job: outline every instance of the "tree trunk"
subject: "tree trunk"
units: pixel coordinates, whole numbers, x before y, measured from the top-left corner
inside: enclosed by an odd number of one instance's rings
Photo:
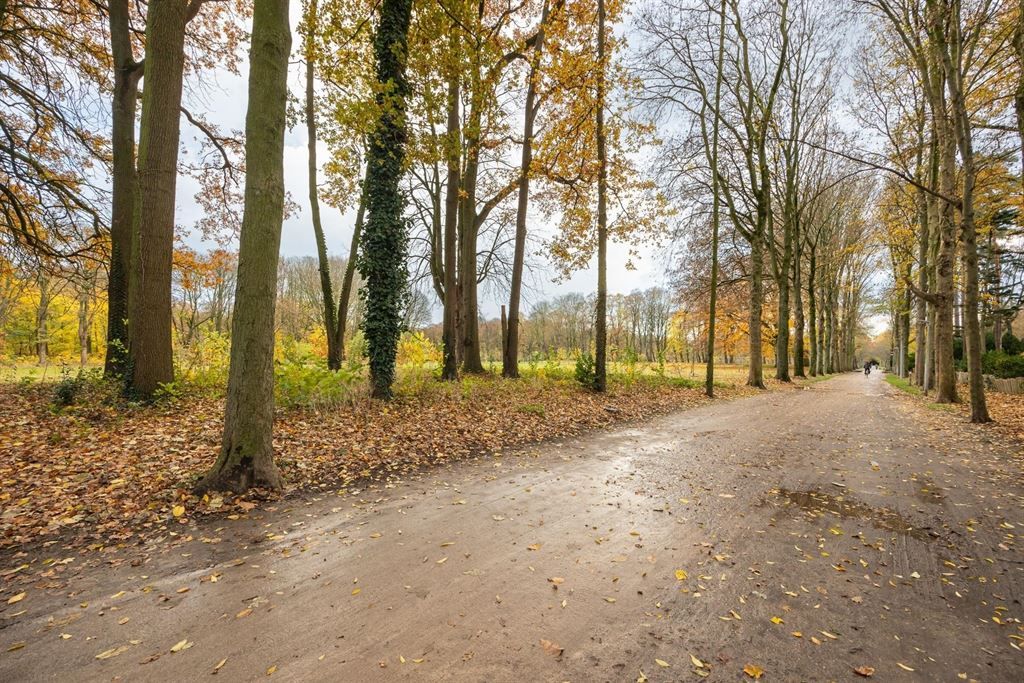
[[[962,181],[960,234],[963,247],[964,284],[965,296],[963,312],[965,345],[968,367],[971,409],[971,423],[983,423],[991,421],[986,404],[981,361],[984,350],[984,340],[979,320],[980,297],[979,286],[979,264],[974,209],[974,193],[976,178],[976,171],[970,118],[961,79],[961,41],[959,4],[955,4],[951,23],[951,40],[946,43],[943,55],[950,95],[956,142],[960,153]]]
[[[131,389],[140,398],[150,398],[161,384],[172,382],[174,377],[171,329],[171,284],[175,213],[175,200],[184,55],[184,36],[189,4],[184,0],[151,0],[147,10],[145,73],[139,140],[136,196],[133,221],[132,264],[129,292]]]
[[[305,119],[307,135],[307,180],[312,222],[317,252],[327,350],[327,365],[330,370],[340,369],[342,353],[338,346],[334,299],[329,260],[321,218],[318,187],[317,136],[314,89],[316,50],[314,42],[314,32],[319,22],[317,0],[309,0],[305,22],[304,50],[305,56]]]
[[[598,273],[595,330],[595,370],[594,387],[597,392],[604,392],[607,388],[607,242],[607,159],[605,123],[605,99],[606,77],[605,54],[606,32],[605,23],[606,17],[604,0],[597,0],[598,25],[597,34],[597,48],[598,70],[596,88],[596,136],[598,171],[598,203],[597,207]]]
[[[48,365],[48,310],[51,299],[50,290],[50,279],[46,274],[40,273],[37,279],[39,297],[36,309],[36,346],[38,365],[43,366]]]
[[[762,334],[761,326],[762,322],[763,290],[763,234],[759,231],[754,233],[750,241],[751,251],[751,271],[750,306],[748,327],[750,354],[747,385],[759,388],[765,388],[763,374]]]
[[[89,292],[84,289],[79,294],[78,321],[78,339],[80,350],[80,366],[84,368],[88,364],[89,354]]]
[[[200,490],[223,489],[242,491],[254,487],[280,488],[284,483],[273,459],[274,375],[274,322],[277,276],[284,207],[283,145],[286,122],[288,66],[291,42],[288,0],[254,0],[245,150],[247,166],[243,219],[241,228],[229,375],[222,446],[218,460],[199,486]]]
[[[717,303],[720,218],[720,182],[718,168],[721,90],[723,78],[724,43],[726,1],[722,0],[720,8],[718,51],[716,58],[716,73],[712,135],[711,169],[713,198],[712,207],[712,258],[710,279],[709,310],[705,388],[705,394],[712,399],[714,395],[714,359]]]
[[[459,349],[458,309],[460,300],[458,285],[458,221],[460,178],[460,126],[459,109],[461,82],[457,68],[453,66],[448,78],[448,87],[446,145],[447,169],[443,247],[444,270],[443,355],[442,380],[453,381],[458,379]],[[452,54],[456,53],[458,42],[455,25],[450,28],[450,42]]]
[[[548,19],[549,5],[545,1],[534,46],[524,109],[523,142],[522,146],[513,266],[511,280],[507,327],[503,337],[503,376],[510,378],[518,378],[519,315],[527,232],[527,215],[529,195],[529,176],[531,168],[535,118],[537,114],[536,100],[538,72],[543,51],[544,29]]]
[[[808,288],[808,316],[809,328],[808,332],[810,351],[810,373],[813,377],[818,375],[818,339],[816,288],[816,260],[815,249],[812,247],[809,257]]]
[[[139,78],[143,75],[141,66],[135,61],[131,46],[128,0],[111,0],[108,7],[111,51],[114,70],[112,102],[111,150],[112,158],[111,215],[110,237],[111,241],[111,258],[108,273],[107,347],[104,365],[104,376],[124,378],[128,368],[128,328],[129,276],[131,269],[132,239],[132,226],[135,201],[136,168],[135,151],[135,124]]]
[[[403,171],[407,135],[405,122],[406,100],[409,88],[406,78],[407,42],[412,0],[382,0],[379,25],[374,43],[377,82],[388,89],[377,93],[377,102],[382,108],[372,136],[367,157],[367,221],[364,227],[359,267],[366,289],[366,311],[364,326],[369,352],[370,373],[374,398],[391,399],[407,282],[406,262],[407,240],[403,198],[399,186]]]
[[[339,296],[335,332],[335,348],[338,349],[339,361],[345,360],[344,338],[346,331],[354,278],[358,257],[360,241],[365,219],[366,203],[366,176],[360,185],[360,196],[345,271],[343,278],[341,291]]]
[[[797,246],[793,263],[794,324],[793,357],[794,376],[802,378],[806,377],[804,369],[804,335],[805,321],[803,307],[801,261],[802,256],[801,237],[797,228],[794,239]]]

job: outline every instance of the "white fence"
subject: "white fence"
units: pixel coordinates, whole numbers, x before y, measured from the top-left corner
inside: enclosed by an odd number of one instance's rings
[[[989,375],[984,375],[985,386],[987,390],[1010,394],[1024,394],[1024,378],[999,378]],[[958,383],[965,384],[968,382],[968,372],[956,372],[956,379]]]

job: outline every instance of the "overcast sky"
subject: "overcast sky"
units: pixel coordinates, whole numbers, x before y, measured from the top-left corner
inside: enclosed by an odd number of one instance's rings
[[[286,132],[284,155],[286,189],[301,210],[284,222],[280,254],[287,256],[315,256],[316,250],[309,208],[307,178],[307,139],[305,126],[301,124]],[[192,95],[197,100],[190,105],[224,130],[243,129],[247,97],[247,59],[240,62],[241,76],[224,71],[218,72],[201,95]],[[528,291],[524,293],[528,309],[531,303],[569,292],[590,292],[596,290],[596,264],[564,281],[557,281],[556,272],[543,254],[542,238],[552,230],[532,215],[530,229],[533,239],[530,250],[534,273],[527,277]],[[641,248],[639,259],[633,259],[634,270],[625,269],[630,250],[624,245],[613,243],[609,249],[609,287],[611,291],[624,293],[665,283],[666,262],[663,249]],[[343,214],[321,201],[321,211],[328,249],[331,254],[347,257],[354,221],[354,210]],[[181,176],[177,188],[177,224],[189,229],[202,215],[202,209],[193,201],[199,185],[191,178]],[[482,313],[488,317],[497,316],[508,293],[482,289],[481,294]],[[197,131],[183,118],[182,127],[182,142],[191,152],[197,150],[200,138]],[[301,93],[304,87],[302,65],[295,63],[292,69],[290,85],[293,94]],[[196,249],[207,246],[193,234],[185,240]],[[327,147],[322,142],[317,149],[321,165],[328,157]],[[293,28],[297,17],[297,4],[293,3]],[[440,321],[440,309],[435,305],[435,317]]]

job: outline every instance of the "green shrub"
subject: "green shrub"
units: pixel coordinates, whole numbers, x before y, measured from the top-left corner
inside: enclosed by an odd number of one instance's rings
[[[330,371],[321,359],[300,349],[294,348],[289,350],[275,366],[275,398],[277,405],[286,408],[310,408],[319,409],[335,407],[347,403],[354,403],[358,396],[363,377],[362,366],[353,359],[343,368],[337,371]]]
[[[1013,355],[1002,352],[989,351],[982,357],[982,368],[984,373],[992,375],[999,378],[1009,378],[1024,377],[1024,356],[1020,355]]]
[[[55,385],[53,393],[53,401],[56,406],[65,407],[72,405],[85,385],[85,379],[83,374],[80,370],[74,377],[65,371],[61,380]]]
[[[575,371],[575,379],[579,384],[588,389],[594,389],[596,376],[595,371],[595,361],[593,357],[590,353],[582,353],[576,358]]]

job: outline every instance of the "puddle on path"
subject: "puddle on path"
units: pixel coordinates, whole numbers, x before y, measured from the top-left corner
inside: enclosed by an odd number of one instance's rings
[[[848,519],[863,519],[869,521],[875,528],[924,541],[933,541],[937,538],[929,530],[916,527],[898,512],[887,508],[874,508],[847,495],[832,495],[819,490],[795,491],[783,488],[771,490],[769,494],[781,499],[785,508],[797,507],[807,515],[818,518],[833,515]]]

